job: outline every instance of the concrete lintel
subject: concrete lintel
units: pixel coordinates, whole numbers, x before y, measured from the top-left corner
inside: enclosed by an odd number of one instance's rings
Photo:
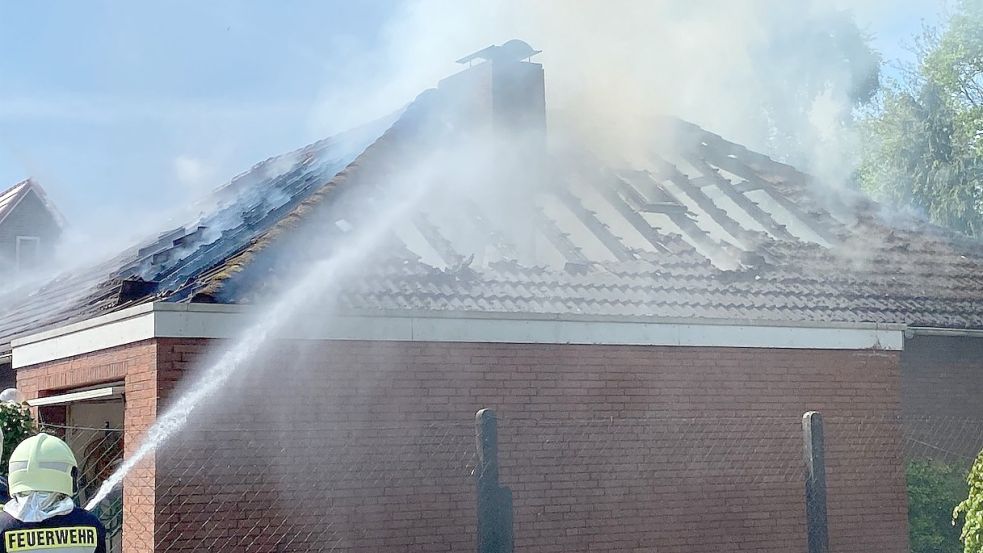
[[[905,326],[899,325],[703,320],[693,320],[512,313],[398,312],[348,312],[298,321],[282,333],[281,337],[292,339],[579,344],[688,346],[801,349],[902,349]],[[153,338],[233,338],[258,314],[248,307],[231,305],[154,303],[138,306],[57,329],[18,339],[13,344],[13,367],[18,368]]]

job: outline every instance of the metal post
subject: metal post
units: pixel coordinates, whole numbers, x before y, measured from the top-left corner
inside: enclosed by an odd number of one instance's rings
[[[828,553],[827,495],[824,447],[823,423],[821,414],[817,412],[808,412],[803,415],[804,456],[805,466],[806,514],[808,549],[808,553]]]
[[[477,458],[476,474],[477,494],[477,553],[513,553],[512,494],[508,488],[500,485],[499,480],[497,421],[494,411],[487,409],[482,409],[476,413],[476,432]]]

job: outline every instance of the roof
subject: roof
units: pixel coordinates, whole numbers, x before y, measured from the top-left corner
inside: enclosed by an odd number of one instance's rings
[[[74,272],[62,274],[35,289],[0,290],[0,355],[10,351],[9,343],[13,338],[47,328],[73,323],[139,303],[159,299],[179,300],[183,297],[174,294],[175,289],[245,247],[258,235],[291,212],[302,201],[340,171],[392,124],[392,116],[257,164],[216,191],[197,219],[185,225],[163,231],[111,258]]]
[[[60,226],[64,226],[64,219],[52,202],[48,198],[42,187],[32,179],[25,179],[0,194],[0,223],[2,223],[14,210],[20,202],[32,192],[33,192],[51,214],[56,223]]]
[[[658,122],[673,139],[645,160],[631,165],[604,163],[580,151],[551,153],[539,186],[530,192],[525,239],[501,217],[502,210],[462,192],[451,213],[428,204],[386,235],[385,246],[359,272],[359,278],[336,292],[342,308],[357,310],[429,310],[626,316],[804,322],[889,323],[951,328],[983,329],[983,244],[916,219],[887,214],[883,207],[846,190],[835,194],[810,176],[676,118]],[[318,221],[317,248],[332,247],[348,238],[350,227],[372,221],[370,210],[354,210],[350,197],[358,191],[370,197],[412,160],[445,139],[440,91],[428,91],[397,115],[253,166],[215,194],[214,203],[196,222],[159,235],[109,261],[75,274],[63,275],[28,296],[8,303],[0,315],[0,345],[15,337],[150,301],[249,303],[292,284],[299,268],[316,254],[298,255],[296,242],[310,239],[302,230]],[[523,253],[525,242],[536,245],[531,258]]]

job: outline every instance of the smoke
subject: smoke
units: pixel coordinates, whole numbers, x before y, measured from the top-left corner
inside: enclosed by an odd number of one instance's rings
[[[195,191],[200,189],[204,186],[211,187],[219,180],[215,167],[207,162],[207,161],[195,156],[185,154],[176,157],[173,162],[174,171],[177,181],[191,191]]]
[[[398,124],[400,137],[377,165],[365,169],[368,173],[357,186],[351,184],[307,217],[304,225],[269,253],[289,279],[289,286],[279,288],[258,307],[254,321],[230,343],[212,352],[211,358],[182,383],[169,406],[157,418],[140,443],[88,502],[87,509],[95,508],[142,460],[178,437],[203,428],[192,420],[192,414],[229,412],[243,407],[240,396],[218,393],[234,380],[242,382],[271,359],[272,353],[285,336],[297,336],[331,323],[336,290],[347,284],[372,262],[374,254],[388,246],[392,247],[395,229],[419,212],[422,206],[433,206],[452,196],[457,201],[446,203],[448,210],[460,208],[464,200],[490,188],[489,181],[520,174],[519,160],[494,154],[505,151],[503,145],[529,140],[521,129],[506,137],[494,137],[468,125],[468,121],[456,118],[455,97],[445,94],[435,103],[433,90],[416,101],[415,111]],[[278,392],[300,392],[304,383],[317,375],[302,373],[306,365],[296,360],[283,362],[292,372],[292,383],[280,382]],[[262,421],[288,419],[291,406],[264,405]],[[239,386],[239,393],[252,394],[270,386],[274,372],[266,372],[260,389]],[[501,182],[514,182],[517,187],[523,179],[505,179]],[[457,140],[447,140],[449,132]]]
[[[517,1],[466,4],[428,0],[407,4],[389,20],[378,49],[353,55],[348,65],[336,70],[312,111],[310,125],[322,135],[333,134],[397,109],[418,93],[456,70],[454,58],[517,36],[545,51],[536,59],[545,65],[551,133],[562,128],[600,156],[634,161],[647,157],[658,115],[675,114],[729,138],[786,159],[798,159],[832,186],[846,181],[850,168],[850,116],[861,80],[870,76],[844,57],[869,61],[863,48],[830,51],[820,46],[850,19],[816,0],[793,6],[777,0],[732,3],[690,2],[521,3]],[[498,159],[489,152],[502,152],[499,141],[465,131],[468,141],[446,151],[429,151],[420,136],[401,136],[400,143],[414,145],[417,155],[379,156],[359,164],[362,171],[379,171],[365,182],[345,184],[355,197],[329,199],[330,206],[261,262],[277,269],[259,277],[270,282],[269,303],[258,306],[255,324],[195,368],[119,471],[111,477],[89,507],[96,505],[134,466],[161,446],[171,456],[183,449],[179,437],[214,430],[208,425],[231,412],[270,430],[278,421],[291,420],[297,406],[292,402],[246,405],[245,400],[276,386],[277,398],[300,397],[314,388],[333,395],[311,399],[336,418],[316,421],[332,432],[379,413],[367,398],[390,398],[375,392],[389,385],[390,360],[378,361],[353,390],[332,384],[344,365],[331,359],[312,362],[316,354],[277,358],[275,371],[268,365],[283,337],[331,324],[332,294],[366,269],[376,251],[390,244],[393,232],[424,203],[431,217],[451,230],[469,202],[493,208],[500,228],[516,232],[519,244],[530,236],[523,208],[530,170],[523,160]],[[176,178],[194,188],[211,176],[206,164],[191,156],[175,159]],[[465,230],[450,239],[482,245],[488,237],[468,237]],[[522,135],[497,137],[512,145],[532,140]],[[278,460],[296,470],[310,459]],[[361,399],[337,414],[345,395]],[[242,378],[250,373],[263,373],[257,386]],[[232,384],[237,393],[219,393]],[[334,374],[317,373],[326,367]]]
[[[453,60],[472,51],[518,37],[544,51],[535,59],[545,65],[551,131],[569,130],[602,157],[634,161],[645,158],[655,129],[654,116],[672,114],[815,174],[832,187],[848,182],[856,166],[857,141],[850,124],[853,110],[870,86],[871,65],[878,61],[860,39],[848,8],[868,19],[892,6],[884,0],[846,2],[759,0],[732,2],[697,0],[692,2],[615,0],[608,2],[535,2],[482,0],[463,4],[446,0],[418,0],[395,5],[370,45],[342,34],[328,42],[330,63],[318,64],[319,51],[299,45],[297,37],[277,35],[260,25],[248,25],[235,9],[195,11],[199,18],[240,29],[257,39],[284,45],[324,83],[307,110],[306,136],[329,136],[397,110],[420,92],[460,68]],[[183,106],[171,103],[122,110],[140,115],[165,110],[169,120],[184,120],[181,147],[146,168],[151,175],[165,175],[170,184],[161,187],[159,177],[129,184],[126,191],[143,189],[145,209],[128,209],[127,217],[112,217],[110,211],[119,207],[112,197],[92,204],[92,223],[69,228],[62,266],[72,268],[98,254],[108,255],[169,225],[187,223],[195,214],[186,210],[192,199],[222,183],[238,162],[246,141],[264,142],[264,132],[253,137],[229,136],[225,146],[211,129],[195,127],[201,113],[228,110],[227,118],[248,121],[247,127],[261,129],[273,119],[302,118],[303,109],[286,109],[272,100],[268,106],[250,104]],[[91,201],[81,193],[67,198],[54,194],[55,203]],[[99,177],[78,175],[81,183]]]
[[[879,56],[869,49],[847,6],[867,17],[888,7],[884,1],[848,2],[757,0],[734,2],[699,0],[692,2],[615,0],[610,2],[522,2],[515,0],[460,3],[437,0],[424,0],[408,4],[392,18],[382,34],[384,42],[376,51],[357,57],[342,71],[351,79],[332,82],[312,116],[313,124],[327,127],[345,121],[333,117],[341,106],[355,106],[345,113],[355,121],[377,113],[455,70],[453,58],[518,36],[544,52],[537,58],[547,70],[547,103],[551,112],[551,128],[568,127],[587,140],[598,154],[631,160],[642,158],[654,130],[653,117],[674,114],[734,141],[800,166],[833,186],[845,183],[858,163],[855,137],[850,125],[854,108],[875,90]]]

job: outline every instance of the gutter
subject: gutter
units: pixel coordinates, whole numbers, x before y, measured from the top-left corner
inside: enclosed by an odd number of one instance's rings
[[[983,329],[954,329],[938,327],[907,327],[905,330],[905,337],[910,338],[916,336],[933,336],[958,337],[983,338]]]
[[[692,319],[555,314],[418,311],[364,311],[344,310],[314,321],[299,319],[284,329],[284,338],[307,340],[342,340],[617,345],[684,346],[792,349],[903,349],[904,326],[888,324]],[[261,314],[252,306],[158,302],[144,304],[14,340],[12,367],[19,368],[157,338],[193,338],[228,339],[237,337],[242,328]]]
[[[889,323],[814,322],[732,318],[728,319],[706,319],[653,316],[593,315],[570,313],[563,314],[516,312],[485,312],[442,310],[429,310],[341,309],[332,314],[336,318],[355,317],[359,318],[454,320],[542,321],[594,323],[655,324],[701,326],[734,326],[782,328],[825,329],[887,331],[907,331],[908,327],[903,324]],[[10,343],[15,348],[115,323],[134,320],[155,313],[176,313],[245,316],[254,315],[258,312],[255,305],[244,304],[177,303],[157,301],[141,304],[78,322],[20,337]]]

